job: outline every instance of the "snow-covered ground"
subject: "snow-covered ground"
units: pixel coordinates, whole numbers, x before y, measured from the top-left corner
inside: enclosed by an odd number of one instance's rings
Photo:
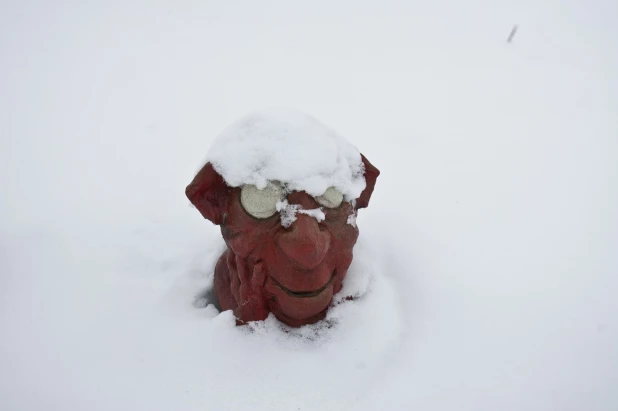
[[[1,2],[0,20],[0,410],[377,410],[617,410],[618,406],[618,75],[618,3],[611,1],[438,1],[430,2],[144,1]],[[346,285],[368,291],[363,298],[332,308],[330,328],[317,325],[288,333],[274,319],[238,329],[229,311],[221,314],[195,300],[205,288],[223,244],[217,229],[190,207],[183,193],[219,131],[246,112],[274,105],[297,107],[334,128],[359,148],[381,172],[369,209],[361,210],[358,221],[361,233]],[[520,24],[512,43],[505,41],[514,24]]]

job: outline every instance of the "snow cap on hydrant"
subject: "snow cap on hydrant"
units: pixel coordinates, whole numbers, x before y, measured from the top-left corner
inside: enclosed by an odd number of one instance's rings
[[[313,323],[323,318],[334,295],[342,289],[342,283],[352,259],[352,250],[358,236],[356,221],[357,210],[368,206],[379,171],[351,144],[332,130],[306,114],[291,109],[267,109],[245,116],[222,132],[209,151],[207,161],[186,190],[187,196],[205,218],[220,226],[228,248],[220,258],[215,269],[214,294],[221,310],[232,309],[239,323],[265,319],[270,311],[281,321],[292,326]]]

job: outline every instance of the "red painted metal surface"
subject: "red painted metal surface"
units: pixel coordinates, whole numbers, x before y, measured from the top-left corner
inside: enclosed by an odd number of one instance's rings
[[[355,210],[350,202],[344,202],[336,209],[323,208],[326,218],[319,223],[312,215],[296,214],[297,220],[288,228],[282,227],[278,213],[268,219],[256,219],[243,210],[240,200],[240,188],[230,188],[209,163],[203,167],[186,189],[186,195],[205,218],[220,226],[223,237],[228,247],[215,266],[214,293],[222,310],[233,310],[238,324],[265,319],[271,311],[283,323],[296,327],[316,322],[324,317],[334,295],[341,290],[343,281],[353,257],[353,247],[358,237],[358,229],[348,223],[348,217],[358,209],[367,207],[374,188],[379,171],[363,157],[367,186],[355,203]],[[305,209],[314,209],[319,207],[315,200],[305,192],[293,192],[287,196],[288,204],[299,204]]]

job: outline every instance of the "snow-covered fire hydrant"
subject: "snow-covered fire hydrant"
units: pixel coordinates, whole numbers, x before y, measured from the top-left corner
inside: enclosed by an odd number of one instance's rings
[[[211,148],[206,163],[186,189],[186,195],[204,217],[220,227],[227,249],[216,263],[213,291],[220,310],[233,310],[238,324],[265,319],[271,311],[282,323],[295,327],[313,323],[324,318],[334,295],[339,292],[353,257],[353,248],[358,237],[356,218],[358,209],[368,206],[379,172],[356,148],[336,133],[313,118],[297,111],[278,109],[268,109],[246,116],[223,131]]]

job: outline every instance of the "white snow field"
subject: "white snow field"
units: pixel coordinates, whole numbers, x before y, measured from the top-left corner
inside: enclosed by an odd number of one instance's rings
[[[614,411],[618,409],[618,14],[616,1],[306,1],[2,1],[0,4],[0,411],[195,410],[301,410]],[[273,319],[237,328],[230,312],[219,313],[199,299],[212,277],[213,264],[224,247],[218,230],[190,207],[183,191],[202,163],[215,137],[229,124],[252,110],[275,106],[294,107],[319,119],[350,141],[381,171],[369,208],[359,212],[360,237],[344,287],[362,297],[331,308],[329,321],[290,332]],[[519,27],[511,43],[506,41],[515,23]]]

